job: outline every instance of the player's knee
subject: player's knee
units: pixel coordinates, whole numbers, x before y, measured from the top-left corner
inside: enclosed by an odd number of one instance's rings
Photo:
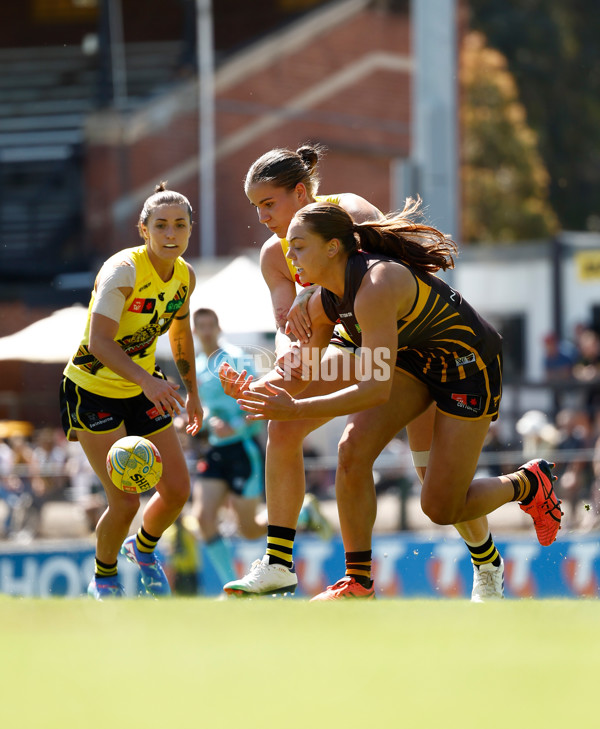
[[[424,514],[434,523],[438,525],[450,525],[456,523],[456,519],[451,508],[446,504],[430,497],[423,493],[422,492],[421,502],[421,506]]]
[[[189,478],[183,475],[179,478],[175,479],[169,479],[169,481],[161,484],[162,487],[160,491],[162,499],[172,506],[176,506],[183,507],[189,499],[191,487]]]
[[[268,425],[268,438],[269,446],[277,448],[279,450],[285,450],[298,447],[303,441],[307,433],[306,429],[302,424],[292,421],[270,421]]]
[[[140,503],[139,496],[127,494],[125,498],[119,499],[118,503],[110,505],[109,509],[112,521],[119,521],[123,524],[129,525],[136,515],[139,509]]]
[[[375,457],[368,449],[364,447],[364,442],[355,438],[343,436],[338,445],[338,468],[349,473],[362,469],[372,470]]]

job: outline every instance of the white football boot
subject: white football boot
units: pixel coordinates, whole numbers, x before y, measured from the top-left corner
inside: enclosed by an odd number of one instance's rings
[[[293,593],[297,587],[298,581],[294,568],[290,569],[280,564],[269,564],[269,558],[266,554],[261,560],[255,560],[251,566],[250,571],[242,578],[228,582],[224,585],[223,590],[230,595],[239,596],[266,595]]]
[[[504,598],[504,563],[502,559],[500,564],[497,568],[491,563],[483,564],[478,568],[473,564],[473,586],[472,590],[471,601],[480,603]]]

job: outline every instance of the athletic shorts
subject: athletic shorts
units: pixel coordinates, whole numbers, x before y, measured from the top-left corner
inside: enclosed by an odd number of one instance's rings
[[[462,380],[451,382],[442,383],[424,374],[420,368],[410,366],[410,361],[404,361],[399,357],[396,363],[396,368],[422,382],[427,386],[439,410],[450,416],[461,419],[479,419],[492,416],[492,421],[497,420],[502,392],[502,355],[498,354],[495,359],[482,370]]]
[[[107,433],[117,430],[123,423],[128,434],[143,436],[151,435],[167,428],[173,420],[169,414],[160,414],[155,405],[142,393],[134,397],[122,398],[112,398],[95,394],[77,385],[67,377],[63,377],[60,388],[60,405],[62,426],[68,440],[77,440],[77,432],[82,431],[94,433]],[[153,376],[167,379],[157,366]]]
[[[413,365],[410,357],[404,357],[400,352],[396,361],[396,368],[426,385],[439,410],[450,416],[462,419],[477,419],[491,416],[493,421],[497,420],[502,392],[502,357],[501,353],[481,371],[462,380],[452,382],[440,383],[437,379],[424,374],[420,363]],[[336,327],[329,343],[355,355],[358,347]]]
[[[253,498],[261,496],[264,490],[264,457],[261,445],[254,439],[249,438],[229,444],[212,446],[199,464],[199,474],[201,478],[222,480],[226,482],[230,490],[239,496],[246,498]]]

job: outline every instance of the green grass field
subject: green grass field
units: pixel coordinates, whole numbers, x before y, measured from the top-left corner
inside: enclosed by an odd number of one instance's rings
[[[134,728],[273,727],[390,727],[459,729],[509,727],[573,728],[600,727],[600,601],[506,601],[500,604],[474,605],[465,600],[385,600],[315,605],[300,599],[217,600],[203,599],[144,600],[97,603],[87,600],[0,598],[1,633],[0,726],[4,729]]]

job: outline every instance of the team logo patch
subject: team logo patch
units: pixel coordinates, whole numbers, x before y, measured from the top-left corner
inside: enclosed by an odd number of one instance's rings
[[[155,309],[156,303],[156,299],[152,298],[147,299],[139,298],[135,298],[128,309],[128,311],[131,311],[135,313],[153,313]]]
[[[174,299],[167,302],[166,311],[168,313],[176,312],[182,307],[184,303],[184,299]]]
[[[451,397],[453,401],[455,401],[459,408],[463,408],[472,412],[480,412],[482,408],[482,397],[479,395],[473,395],[461,393],[452,393]]]

